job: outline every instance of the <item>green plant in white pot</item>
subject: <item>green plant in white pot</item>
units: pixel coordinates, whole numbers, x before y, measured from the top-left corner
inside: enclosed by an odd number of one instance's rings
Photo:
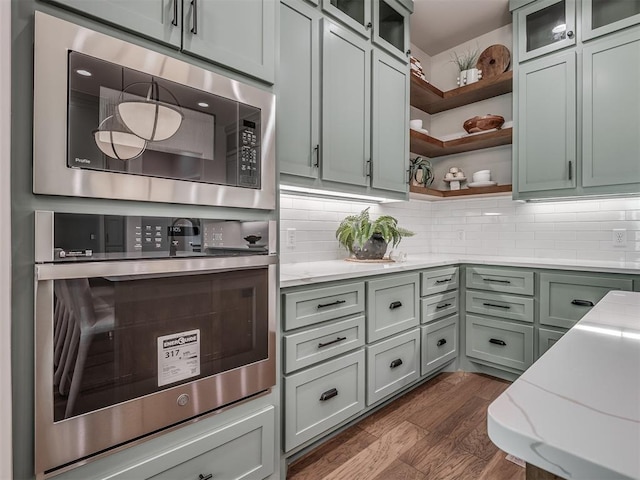
[[[336,231],[336,237],[340,244],[350,252],[357,259],[363,260],[382,259],[390,242],[394,248],[398,245],[403,237],[411,237],[414,233],[397,225],[397,219],[388,215],[381,216],[374,220],[370,220],[369,207],[357,214],[344,217]]]

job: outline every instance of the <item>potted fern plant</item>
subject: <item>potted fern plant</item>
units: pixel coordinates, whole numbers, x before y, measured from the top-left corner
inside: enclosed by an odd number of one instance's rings
[[[398,245],[403,237],[413,236],[414,233],[397,225],[397,219],[388,215],[381,216],[374,220],[370,220],[369,207],[357,214],[344,217],[336,231],[336,237],[340,244],[359,260],[370,260],[383,258],[389,243],[394,247]]]

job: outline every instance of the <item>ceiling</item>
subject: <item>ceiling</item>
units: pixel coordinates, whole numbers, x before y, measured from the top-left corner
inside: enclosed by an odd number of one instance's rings
[[[414,0],[414,12],[411,16],[411,42],[430,56],[435,55],[456,46],[510,23],[512,19],[508,6],[508,0]]]

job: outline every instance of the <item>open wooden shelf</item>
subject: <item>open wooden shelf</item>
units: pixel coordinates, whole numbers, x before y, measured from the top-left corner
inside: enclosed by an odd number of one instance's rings
[[[459,190],[446,190],[446,191],[412,185],[410,185],[410,192],[425,195],[444,198],[449,197],[455,197],[471,195],[510,192],[512,191],[512,185],[498,185],[485,187],[467,188]]]
[[[415,107],[429,114],[437,113],[504,94],[512,91],[512,71],[508,71],[499,75],[493,76],[468,85],[444,92],[431,84],[412,74],[410,82],[410,104]]]
[[[410,151],[416,154],[432,158],[447,155],[511,144],[512,142],[512,128],[506,128],[479,134],[471,135],[447,141],[443,141],[429,135],[414,130],[410,130]]]

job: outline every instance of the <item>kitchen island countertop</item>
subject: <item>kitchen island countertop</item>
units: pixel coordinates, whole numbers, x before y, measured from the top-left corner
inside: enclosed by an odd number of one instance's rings
[[[566,479],[640,479],[640,292],[611,291],[569,331],[488,407],[488,433],[492,441],[501,449],[523,459],[528,463]]]
[[[614,273],[629,274],[640,274],[640,262],[590,261],[582,260],[493,256],[432,254],[416,255],[410,254],[406,262],[378,263],[359,263],[342,260],[281,264],[280,269],[280,286],[284,288],[302,285],[310,285],[323,282],[363,277],[388,273],[395,273],[442,266],[462,264],[470,264],[568,270]]]

